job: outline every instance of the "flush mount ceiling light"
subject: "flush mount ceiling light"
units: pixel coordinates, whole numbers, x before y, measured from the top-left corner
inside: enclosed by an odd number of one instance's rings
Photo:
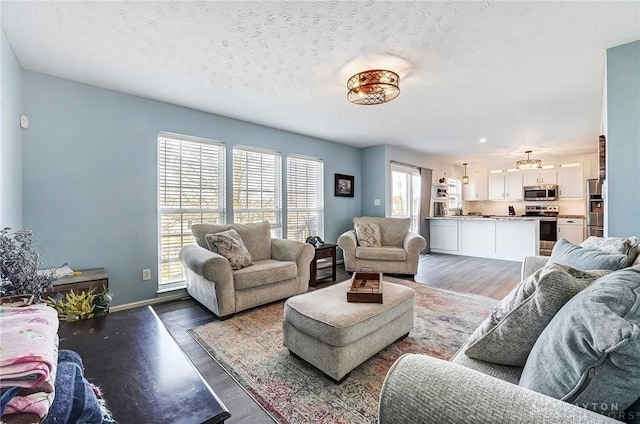
[[[468,184],[469,182],[469,178],[467,174],[467,167],[468,163],[463,163],[464,169],[464,174],[462,178],[462,183],[464,184]]]
[[[520,170],[525,169],[537,169],[542,168],[541,160],[537,159],[530,159],[529,156],[532,151],[529,150],[524,152],[528,155],[526,160],[520,160],[516,162],[516,169]]]
[[[400,94],[399,83],[399,77],[397,73],[387,70],[368,70],[356,74],[349,78],[347,82],[348,94],[348,100],[354,104],[363,105],[373,105],[386,103],[396,98]]]

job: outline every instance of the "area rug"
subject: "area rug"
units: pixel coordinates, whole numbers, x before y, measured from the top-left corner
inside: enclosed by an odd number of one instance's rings
[[[433,288],[405,280],[385,277],[385,281],[406,285],[416,290],[415,325],[408,338],[391,345],[355,369],[341,385],[337,385],[325,378],[322,373],[310,365],[291,356],[283,344],[282,324],[284,301],[240,313],[227,320],[212,322],[188,331],[193,337],[278,423],[376,423],[378,398],[386,373],[395,360],[404,353],[420,353],[443,359],[450,359],[498,301],[493,299]]]

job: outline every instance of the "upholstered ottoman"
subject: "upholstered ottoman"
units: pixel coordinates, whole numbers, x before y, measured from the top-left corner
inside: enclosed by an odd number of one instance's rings
[[[350,285],[350,280],[329,287],[289,298],[285,303],[283,324],[284,344],[293,356],[304,360],[320,370],[336,383],[341,383],[353,369],[378,352],[395,341],[405,338],[413,327],[415,290],[402,285],[384,282],[383,291],[384,304],[372,303],[350,303],[346,301],[346,293]]]

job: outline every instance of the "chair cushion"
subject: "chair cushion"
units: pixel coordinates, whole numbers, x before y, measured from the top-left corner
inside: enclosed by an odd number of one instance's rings
[[[297,266],[295,262],[285,261],[280,261],[272,259],[267,259],[256,261],[250,266],[233,272],[234,280],[234,286],[236,290],[243,290],[265,285],[287,280],[297,278]]]
[[[355,217],[353,220],[354,226],[360,223],[375,223],[380,226],[381,234],[381,242],[382,246],[402,247],[406,234],[410,231],[411,222],[411,218],[398,218],[376,217]]]
[[[372,248],[374,247],[367,247],[357,246],[355,254],[356,258],[363,259],[379,260],[400,261],[406,261],[407,256],[406,252],[403,248],[386,246],[382,247]]]
[[[632,267],[610,273],[602,277],[570,300],[558,313],[539,337],[524,367],[520,382],[520,386],[608,415],[611,410],[624,411],[640,396],[640,267]]]
[[[596,250],[609,254],[623,254],[627,256],[627,266],[630,266],[634,261],[638,253],[638,237],[633,236],[625,238],[615,237],[602,237],[590,236],[580,244],[582,248]]]
[[[357,240],[359,245],[365,247],[381,247],[381,233],[380,226],[375,223],[355,223],[354,228],[356,232]]]
[[[617,270],[625,267],[627,263],[627,256],[624,254],[609,254],[596,250],[586,249],[572,243],[562,238],[554,245],[551,256],[547,264],[557,263],[583,270],[593,270],[600,269]]]
[[[208,234],[205,236],[209,249],[219,254],[228,260],[233,270],[237,270],[252,265],[253,261],[251,256],[238,233],[233,229],[213,234]]]
[[[538,337],[560,309],[574,296],[608,271],[582,271],[559,264],[552,264],[538,270],[514,288],[494,309],[491,314],[475,331],[469,339],[465,353],[468,357],[498,364],[513,366],[523,366]]]
[[[231,224],[227,225],[209,224],[196,224],[192,225],[191,229],[196,241],[202,247],[209,248],[205,238],[207,234],[212,234],[232,229],[237,231],[254,261],[271,258],[271,240],[270,225],[268,221],[245,224]]]

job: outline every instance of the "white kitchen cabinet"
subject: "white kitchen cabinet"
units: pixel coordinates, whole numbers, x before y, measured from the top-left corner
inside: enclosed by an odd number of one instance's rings
[[[463,201],[482,201],[488,199],[488,190],[486,170],[477,170],[469,174],[469,184],[463,184]]]
[[[439,251],[458,252],[458,221],[451,219],[430,219],[430,247],[432,250]]]
[[[556,169],[546,169],[544,170],[528,170],[522,171],[523,179],[523,184],[526,188],[526,186],[531,186],[551,184],[557,184]]]
[[[460,233],[461,237],[460,253],[463,255],[479,257],[494,257],[495,253],[495,236],[496,220],[468,219],[460,221]]]
[[[582,166],[563,167],[560,164],[557,173],[559,194],[559,198],[584,198],[585,181],[583,175],[583,170]]]
[[[489,200],[523,200],[523,178],[521,172],[503,172],[501,173],[490,174],[488,181],[489,181]]]
[[[557,223],[557,239],[563,238],[575,244],[580,244],[585,239],[584,232],[584,219],[576,218],[558,218]]]
[[[522,261],[524,257],[538,254],[539,226],[538,222],[534,220],[497,220],[495,231],[495,257],[505,260],[518,261]]]

